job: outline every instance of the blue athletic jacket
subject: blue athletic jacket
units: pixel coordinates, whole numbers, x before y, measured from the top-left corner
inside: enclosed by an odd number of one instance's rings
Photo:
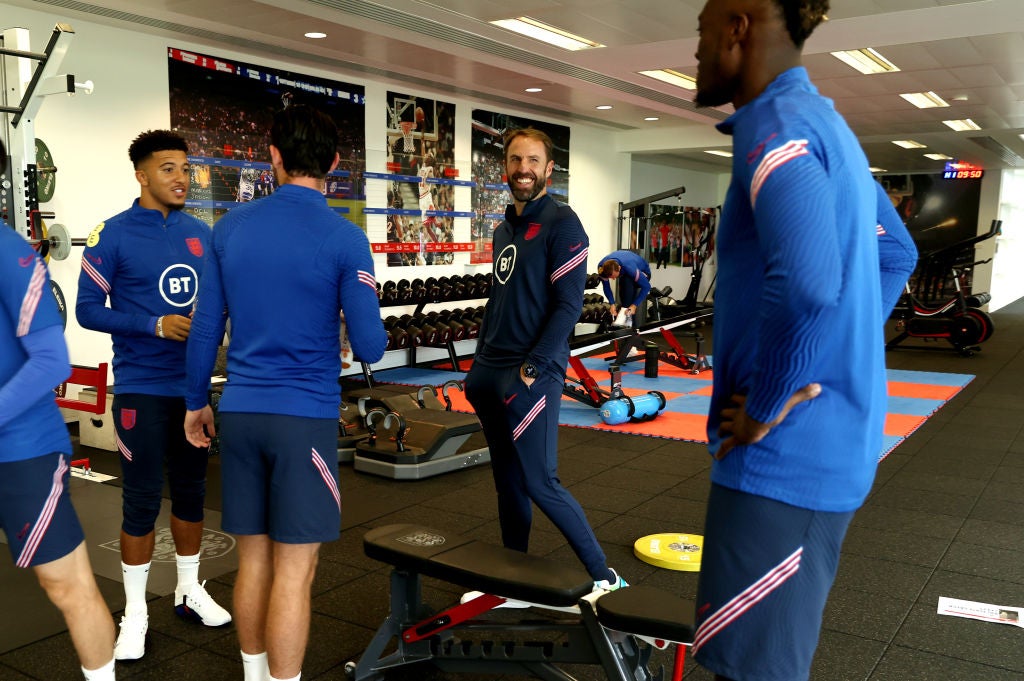
[[[819,95],[801,66],[782,73],[757,97],[717,126],[733,138],[733,170],[719,229],[718,279],[714,311],[714,387],[708,422],[709,450],[715,452],[724,436],[718,434],[722,409],[730,406],[733,394],[746,395],[746,412],[757,421],[772,422],[793,392],[815,381],[822,385],[821,396],[799,405],[759,443],[738,447],[712,466],[712,482],[811,509],[841,512],[859,508],[870,488],[881,451],[887,396],[882,323],[912,267],[891,258],[892,249],[879,250],[878,230],[881,200],[860,145],[830,101]]]
[[[589,240],[578,217],[572,209],[546,194],[526,204],[522,215],[516,215],[513,204],[507,207],[504,221],[496,228],[493,238],[494,267],[493,284],[485,312],[475,360],[486,366],[501,367],[516,366],[528,359],[541,370],[557,376],[564,376],[569,354],[568,340],[581,313],[584,291]]]
[[[191,411],[207,405],[207,387],[228,316],[231,321],[231,337],[227,352],[228,380],[218,407],[221,411],[280,414],[313,418],[337,418],[340,399],[340,314],[343,310],[354,356],[371,364],[382,357],[387,340],[380,315],[373,261],[367,237],[361,229],[332,210],[319,191],[287,183],[270,195],[232,209],[215,224],[211,249],[187,346],[188,386],[186,405]]]
[[[109,333],[113,342],[114,391],[121,394],[132,393],[166,396],[183,396],[185,392],[185,343],[155,336],[156,321],[159,317],[171,314],[187,316],[191,314],[210,239],[210,226],[179,210],[171,211],[166,219],[160,211],[140,207],[137,199],[131,208],[97,225],[88,236],[82,260],[75,316],[83,328]],[[109,296],[110,306],[105,305]]]
[[[53,388],[70,375],[70,367],[62,330],[62,320],[50,288],[50,279],[44,262],[22,237],[0,220],[0,462],[19,461],[55,452],[71,453],[70,438],[54,399]]]

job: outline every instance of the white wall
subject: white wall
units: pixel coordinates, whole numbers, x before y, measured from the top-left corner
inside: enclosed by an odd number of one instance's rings
[[[994,311],[1024,297],[1024,270],[1019,263],[1024,263],[1024,236],[1020,233],[1024,225],[1024,169],[1002,171],[998,194],[998,218],[1002,220],[1002,234],[992,242],[986,242],[987,250],[985,256],[979,248],[978,257],[990,257],[994,251],[996,257],[991,267],[992,274],[990,291],[992,298],[988,310]],[[985,222],[983,227],[988,228],[989,224]]]
[[[59,167],[54,200],[41,207],[52,212],[73,238],[85,238],[97,223],[128,208],[139,192],[127,154],[128,145],[138,133],[148,129],[169,127],[167,48],[173,46],[237,60],[366,85],[367,170],[385,172],[384,96],[387,90],[409,91],[409,85],[368,80],[363,75],[328,71],[316,65],[287,62],[183,38],[169,38],[103,25],[83,19],[4,5],[0,28],[22,27],[30,30],[32,49],[41,52],[57,22],[70,23],[76,33],[59,71],[74,74],[77,81],[93,80],[96,88],[92,95],[48,96],[35,122],[36,135],[46,141]],[[626,200],[629,190],[629,154],[609,152],[608,132],[571,123],[570,198],[590,237],[591,269],[596,269],[597,259],[615,247],[613,227],[619,201]],[[73,315],[82,248],[74,248],[67,261],[50,261],[51,276],[62,288],[70,306],[67,336],[72,363],[90,365],[111,360],[110,336],[80,328]],[[455,98],[416,89],[417,94],[456,103],[456,163],[462,178],[470,177],[470,113],[473,108],[494,109],[494,105]],[[377,276],[381,280],[460,274],[480,268],[468,264],[468,254],[457,254],[453,267],[387,268],[384,255],[377,256]],[[366,216],[370,241],[385,241],[386,229],[384,216]],[[386,189],[384,182],[367,182],[368,204],[384,206]],[[457,219],[455,241],[469,241],[469,220]],[[468,210],[469,188],[456,188],[457,209]],[[509,111],[510,114],[562,124],[566,122],[537,116],[528,110]]]
[[[692,171],[672,166],[636,160],[631,165],[630,197],[627,201],[634,201],[682,186],[686,189],[682,199],[682,205],[687,206],[707,207],[720,205],[724,199],[724,191],[720,184],[720,179],[723,175],[728,179],[729,173],[709,173]],[[675,199],[667,199],[658,203],[675,203]]]
[[[630,201],[635,201],[683,186],[685,191],[680,200],[673,198],[661,200],[658,204],[704,207],[720,206],[724,200],[730,173],[712,173],[700,172],[654,162],[635,160],[631,164]],[[672,287],[671,296],[677,300],[684,298],[691,282],[692,268],[688,267],[670,266],[666,268],[652,269],[652,284],[658,288]],[[707,294],[713,286],[713,280],[716,268],[717,250],[704,266],[697,301],[713,302],[713,294]]]

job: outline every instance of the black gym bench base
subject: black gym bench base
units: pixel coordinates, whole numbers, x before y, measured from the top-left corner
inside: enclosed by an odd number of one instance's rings
[[[655,681],[662,673],[652,674],[648,666],[653,650],[677,646],[673,680],[682,677],[684,649],[693,639],[693,603],[658,589],[641,586],[629,587],[610,592],[593,592],[593,581],[581,567],[522,553],[419,525],[399,524],[374,528],[364,536],[365,555],[393,566],[390,579],[390,611],[358,662],[349,662],[345,669],[347,677],[356,681],[379,681],[389,669],[426,662],[444,671],[527,675],[546,680],[570,681],[574,678],[556,664],[597,664],[612,681]],[[459,585],[467,591],[481,591],[485,595],[436,613],[423,602],[420,577],[424,575]],[[555,610],[555,618],[511,621],[490,617],[492,609],[508,600],[516,600]]]

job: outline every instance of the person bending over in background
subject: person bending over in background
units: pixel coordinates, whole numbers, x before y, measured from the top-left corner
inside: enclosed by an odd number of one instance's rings
[[[714,375],[708,429],[712,466],[693,650],[697,662],[715,673],[718,680],[796,681],[808,678],[828,594],[835,577],[842,542],[849,522],[871,487],[882,446],[886,401],[883,325],[912,267],[891,249],[879,250],[880,199],[859,142],[829,101],[819,95],[801,65],[801,47],[828,10],[827,0],[708,0],[699,17],[697,102],[704,107],[732,103],[736,111],[717,127],[733,137],[733,171],[720,222],[718,276],[714,313]],[[908,250],[909,237],[898,221],[885,229]]]
[[[174,601],[176,614],[214,627],[229,624],[232,616],[212,599],[198,579],[209,449],[188,444],[179,426],[185,412],[185,349],[190,330],[190,316],[211,232],[207,225],[182,211],[190,182],[187,142],[174,131],[156,130],[141,133],[128,148],[141,194],[129,209],[97,225],[88,236],[82,261],[76,308],[77,321],[84,328],[111,334],[113,345],[114,398],[112,409],[123,478],[123,516],[120,545],[126,604],[115,649],[118,661],[143,658],[148,624],[146,589],[155,543],[155,523],[161,508],[165,464],[171,497],[170,528],[176,551],[177,579]]]
[[[639,322],[637,311],[644,309],[645,302],[651,289],[651,271],[649,263],[641,256],[629,250],[617,250],[601,259],[598,265],[598,269],[605,295],[610,304],[610,313],[614,319],[619,311],[610,281],[618,281],[619,295],[622,308],[625,308],[630,319],[630,325],[635,328]]]
[[[274,117],[269,152],[278,187],[270,197],[233,209],[216,224],[188,347],[188,387],[185,432],[194,446],[207,446],[215,431],[206,391],[228,313],[233,334],[227,352],[228,379],[219,404],[225,530],[238,536],[239,566],[234,593],[236,620],[246,681],[299,679],[309,634],[311,590],[320,544],[339,537],[341,505],[336,458],[341,365],[340,316],[343,311],[351,347],[358,359],[372,363],[382,358],[387,340],[380,314],[370,245],[364,232],[329,207],[322,193],[325,176],[338,165],[338,129],[326,114],[295,103]]]

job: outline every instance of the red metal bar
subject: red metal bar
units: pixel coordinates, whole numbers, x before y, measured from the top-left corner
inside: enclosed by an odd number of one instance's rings
[[[412,643],[429,637],[490,610],[506,602],[505,598],[489,594],[484,594],[474,599],[436,614],[427,619],[413,625],[402,632],[402,639],[407,643]]]

